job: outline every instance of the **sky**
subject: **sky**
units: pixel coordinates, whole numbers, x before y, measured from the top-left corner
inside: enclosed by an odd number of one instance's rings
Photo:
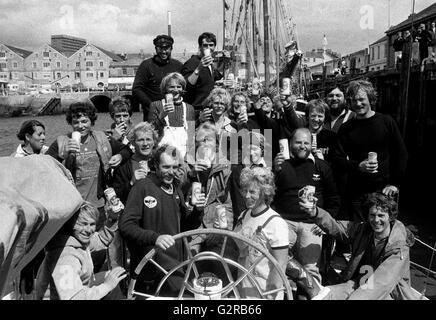
[[[175,39],[174,52],[193,52],[197,50],[197,36],[206,30],[215,33],[221,47],[222,31],[222,0],[73,0],[0,0],[0,42],[25,49],[34,50],[46,43],[50,43],[50,35],[55,34],[66,34],[85,38],[90,42],[111,51],[135,53],[142,49],[146,52],[154,52],[152,41],[157,34],[167,33],[167,12],[171,10],[172,35]],[[382,37],[388,26],[388,3],[390,3],[390,21],[392,26],[406,19],[412,10],[411,0],[285,0],[289,7],[297,29],[300,46],[304,51],[321,47],[324,33],[328,42],[328,47],[337,52],[345,54],[359,50]],[[433,4],[436,0],[416,0],[415,13]]]

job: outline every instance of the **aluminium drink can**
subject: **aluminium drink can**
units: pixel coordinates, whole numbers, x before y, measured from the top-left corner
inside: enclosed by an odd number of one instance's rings
[[[110,206],[114,213],[117,213],[124,209],[124,205],[123,204],[119,199],[116,194],[114,188],[108,188],[104,190],[104,192],[105,196]]]

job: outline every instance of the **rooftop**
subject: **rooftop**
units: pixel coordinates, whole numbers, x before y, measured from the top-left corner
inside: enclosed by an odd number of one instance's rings
[[[412,23],[412,19],[415,27],[419,22],[427,19],[436,18],[436,2],[428,7],[419,12],[409,16],[407,19],[397,25],[392,27],[388,30],[387,29],[386,34],[390,35],[390,34],[409,28]]]
[[[27,58],[28,56],[32,54],[32,52],[30,51],[18,48],[8,45],[5,44],[5,46],[9,48],[9,49],[13,51],[23,58]]]

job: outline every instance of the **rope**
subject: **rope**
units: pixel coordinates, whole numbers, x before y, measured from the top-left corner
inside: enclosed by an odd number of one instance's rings
[[[410,260],[410,264],[413,266],[418,267],[430,273],[431,273],[436,276],[436,272],[425,267],[411,261]]]
[[[415,238],[415,242],[416,241],[426,247],[430,249],[434,252],[436,252],[436,248],[434,248],[422,241],[417,238]]]

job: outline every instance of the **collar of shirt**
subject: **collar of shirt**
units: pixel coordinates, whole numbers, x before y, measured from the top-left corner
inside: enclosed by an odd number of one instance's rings
[[[315,158],[312,153],[310,153],[307,159],[304,160],[311,160],[314,164],[315,162]],[[290,157],[294,159],[295,159],[295,158],[292,153],[290,153]]]

